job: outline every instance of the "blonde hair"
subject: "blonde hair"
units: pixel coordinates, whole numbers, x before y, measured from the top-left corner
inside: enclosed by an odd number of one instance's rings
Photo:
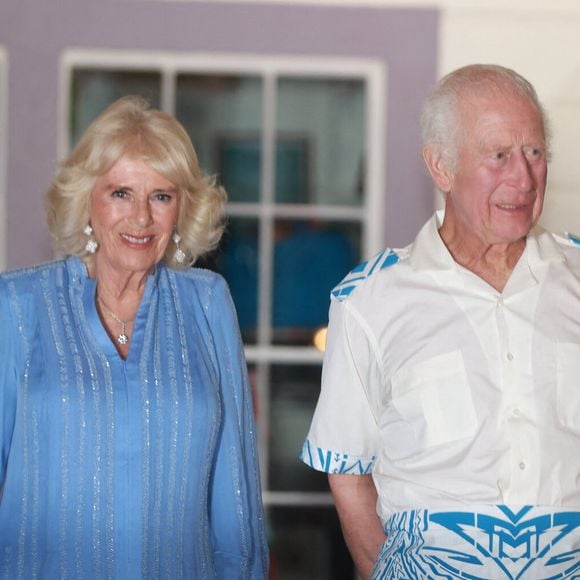
[[[202,174],[192,142],[181,124],[171,115],[151,108],[147,101],[137,96],[126,96],[113,103],[91,123],[70,155],[62,162],[58,173],[46,194],[46,208],[48,225],[57,254],[65,256],[75,255],[87,262],[91,256],[85,249],[87,238],[83,231],[89,222],[90,197],[98,177],[108,172],[123,155],[145,161],[151,168],[174,184],[181,194],[176,229],[181,237],[180,246],[186,257],[184,263],[177,263],[174,258],[176,246],[172,240],[168,245],[163,260],[171,268],[180,269],[191,266],[198,257],[214,249],[218,244],[224,229],[225,189],[216,185],[215,178]]]

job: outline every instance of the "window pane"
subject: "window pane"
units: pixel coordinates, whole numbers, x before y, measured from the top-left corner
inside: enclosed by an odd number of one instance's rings
[[[259,421],[261,412],[260,411],[261,407],[259,393],[259,388],[257,374],[257,369],[256,365],[252,363],[247,364],[248,381],[251,395],[252,399],[252,405],[254,416],[256,419],[257,428],[259,429],[260,425]],[[259,435],[256,439],[260,440]]]
[[[177,93],[176,116],[188,131],[198,154],[200,164],[206,172],[219,175],[220,183],[227,189],[230,201],[242,202],[258,201],[260,194],[261,168],[261,139],[262,83],[260,78],[254,77],[182,74],[177,77]]]
[[[276,220],[275,227],[273,310],[274,343],[290,345],[311,345],[314,332],[321,326],[326,326],[328,319],[329,297],[331,289],[360,261],[361,245],[361,223],[327,222],[315,220]]]
[[[309,428],[314,410],[320,391],[321,369],[320,365],[284,365],[278,364],[271,367],[270,406],[270,462],[268,468],[269,489],[273,491],[328,491],[327,477],[305,465],[298,457]]]
[[[276,173],[276,201],[283,203],[337,204],[359,206],[363,204],[364,180],[365,104],[365,85],[363,80],[296,78],[281,78],[278,87],[278,101]]]
[[[277,580],[351,580],[355,577],[353,564],[341,534],[339,522],[334,507],[307,508],[287,507],[276,507],[267,510],[268,527],[270,532],[271,563],[270,578]]]
[[[79,69],[73,71],[70,126],[70,138],[71,146],[74,146],[84,131],[96,116],[109,105],[119,98],[126,95],[141,95],[151,102],[153,107],[160,108],[161,75],[157,72]]]
[[[228,283],[237,312],[243,339],[246,344],[256,343],[258,280],[258,220],[254,218],[230,218],[218,251],[203,262],[195,265],[208,267],[221,273]]]

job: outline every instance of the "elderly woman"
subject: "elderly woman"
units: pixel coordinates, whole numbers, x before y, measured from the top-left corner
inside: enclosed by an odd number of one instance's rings
[[[224,191],[202,175],[190,139],[176,120],[135,97],[126,97],[113,104],[91,125],[61,169],[47,195],[48,223],[58,251],[66,259],[0,275],[0,578],[87,578],[258,579],[268,574],[253,417],[244,357],[232,301],[223,279],[210,271],[189,268],[198,256],[217,246],[223,227]]]

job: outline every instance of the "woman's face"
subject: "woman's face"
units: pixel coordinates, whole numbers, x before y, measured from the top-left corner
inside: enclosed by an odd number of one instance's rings
[[[122,156],[109,171],[98,178],[91,195],[90,210],[90,222],[94,231],[93,235],[99,244],[94,263],[98,273],[109,270],[119,273],[150,273],[163,256],[177,221],[179,196],[176,186],[154,170],[144,161],[126,156]]]

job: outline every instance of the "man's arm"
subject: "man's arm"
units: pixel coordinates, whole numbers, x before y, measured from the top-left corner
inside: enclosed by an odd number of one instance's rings
[[[377,493],[371,475],[328,474],[329,482],[336,506],[345,540],[362,580],[369,580],[380,548],[386,538],[379,518],[376,512]]]

